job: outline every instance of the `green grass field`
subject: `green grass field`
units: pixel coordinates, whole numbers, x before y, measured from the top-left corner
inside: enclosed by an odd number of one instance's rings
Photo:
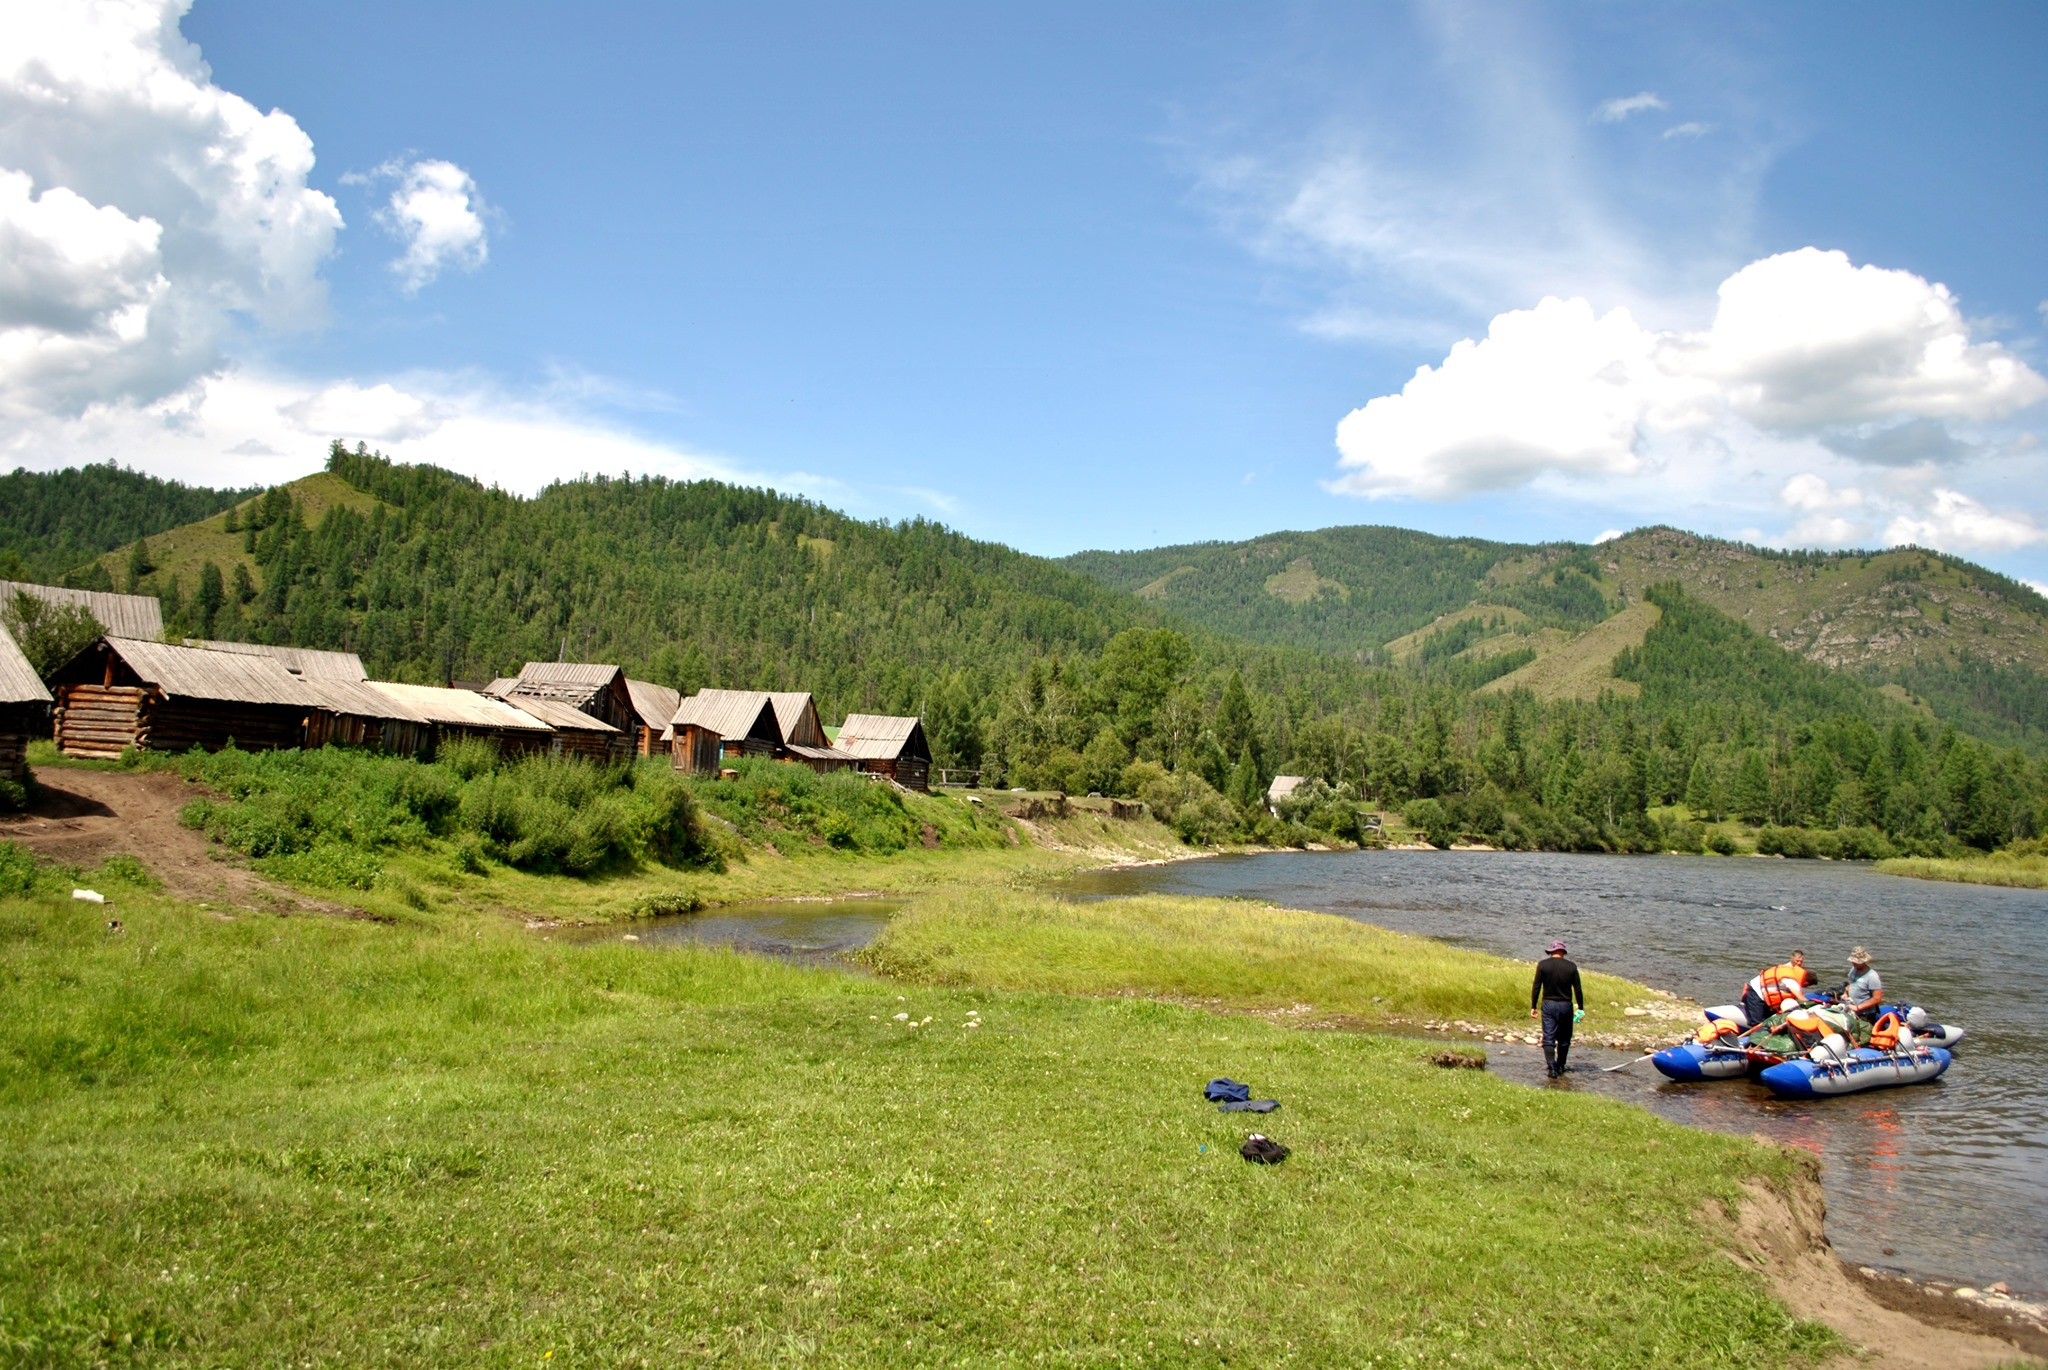
[[[1878,862],[1875,868],[1882,873],[1922,879],[2037,889],[2048,888],[2048,857],[2039,853],[2023,854],[1997,852],[1983,856],[1957,860],[1933,858],[1897,858]]]
[[[19,1365],[850,1365],[1775,1366],[1837,1347],[1716,1252],[1701,1210],[1790,1163],[1746,1141],[1666,1125],[1640,1109],[1428,1066],[1423,1042],[1353,1033],[1308,1032],[1141,999],[914,985],[706,952],[554,942],[500,918],[421,912],[406,922],[210,915],[111,878],[112,910],[74,904],[56,877],[0,900],[0,1363]],[[1282,1112],[1251,1124],[1201,1103],[1201,1083],[1226,1072],[1284,1100]],[[1294,1148],[1283,1167],[1247,1166],[1235,1150],[1252,1125]],[[1224,922],[1211,931],[1224,954],[1244,930]]]

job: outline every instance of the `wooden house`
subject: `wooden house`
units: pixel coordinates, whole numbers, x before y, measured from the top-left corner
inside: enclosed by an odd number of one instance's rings
[[[784,742],[776,753],[777,758],[809,766],[812,770],[825,771],[850,768],[851,762],[843,753],[835,751],[823,727],[812,695],[808,692],[768,692],[767,696],[775,710]]]
[[[269,658],[211,651],[110,636],[96,640],[55,673],[57,702],[55,734],[58,747],[71,756],[113,758],[130,746],[139,750],[184,751],[194,746],[217,751],[231,740],[243,750],[264,750],[302,746],[307,713],[321,703],[305,682]]]
[[[503,700],[470,690],[385,682],[369,682],[363,687],[403,705],[430,730],[434,747],[459,739],[478,739],[492,742],[505,757],[550,752],[555,746],[555,731],[548,724]]]
[[[749,755],[772,758],[784,747],[775,704],[767,692],[705,689],[680,701],[665,733],[675,769],[694,774],[716,774],[726,759]]]
[[[624,673],[618,665],[562,662],[527,662],[512,682],[505,695],[549,699],[565,703],[604,721],[623,734],[633,726],[637,717]]]
[[[26,748],[31,738],[47,736],[52,696],[5,627],[0,627],[0,776],[19,783],[27,777]]]
[[[502,701],[547,725],[555,732],[550,747],[554,754],[579,757],[602,764],[627,760],[630,756],[631,739],[609,723],[563,701],[528,695],[514,695]]]
[[[329,745],[356,746],[377,749],[403,756],[418,756],[431,750],[435,740],[435,727],[424,715],[397,697],[376,689],[367,681],[317,676],[302,678],[301,683],[315,702],[306,711],[303,745],[309,749]]]
[[[681,701],[681,696],[678,691],[654,683],[629,679],[626,683],[634,708],[636,719],[632,732],[636,754],[643,757],[654,755]]]
[[[11,604],[17,592],[25,592],[52,605],[84,607],[90,611],[108,635],[151,642],[161,637],[164,627],[158,600],[152,595],[132,595],[0,580],[0,605]]]
[[[855,768],[867,773],[885,776],[908,789],[928,791],[932,758],[920,718],[854,714],[846,716],[832,745],[834,750],[848,758]]]

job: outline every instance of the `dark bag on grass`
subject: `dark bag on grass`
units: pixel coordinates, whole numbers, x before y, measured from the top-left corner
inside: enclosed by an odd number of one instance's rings
[[[1248,1086],[1226,1078],[1218,1078],[1210,1081],[1204,1091],[1205,1098],[1211,1102],[1219,1103],[1250,1100],[1250,1090]]]
[[[1252,1134],[1241,1148],[1241,1155],[1251,1163],[1266,1165],[1277,1164],[1285,1160],[1290,1154],[1290,1149],[1260,1134]]]

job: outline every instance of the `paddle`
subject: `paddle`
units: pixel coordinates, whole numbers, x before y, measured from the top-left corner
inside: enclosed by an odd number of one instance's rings
[[[1602,1068],[1602,1073],[1612,1073],[1627,1069],[1643,1061],[1652,1059],[1656,1053],[1650,1052],[1617,1065]]]

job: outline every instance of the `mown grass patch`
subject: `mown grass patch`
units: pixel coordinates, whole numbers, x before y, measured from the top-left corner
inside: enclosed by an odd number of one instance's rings
[[[1526,1024],[1532,965],[1324,914],[1295,911],[1243,900],[1150,896],[1085,902],[1061,900],[1022,890],[944,890],[900,912],[862,959],[887,974],[916,982],[1097,995],[1143,994],[1263,1010],[1301,1005],[1364,1023],[1450,1018]],[[1626,1022],[1618,1006],[1661,995],[1622,979],[1590,972],[1585,975],[1589,1030]]]
[[[1160,1003],[901,986],[712,952],[562,944],[471,920],[388,925],[313,918],[218,920],[152,895],[133,897],[123,935],[45,895],[0,900],[0,1289],[0,1349],[27,1364],[894,1365],[968,1364],[1773,1367],[1835,1349],[1713,1250],[1695,1215],[1786,1161],[1743,1140],[1671,1126],[1638,1109],[1431,1067],[1406,1042],[1354,1034],[1305,1034]],[[1201,1103],[1201,1082],[1226,1072],[1285,1102],[1255,1125],[1293,1148],[1284,1167],[1249,1167],[1235,1154],[1248,1125]]]

